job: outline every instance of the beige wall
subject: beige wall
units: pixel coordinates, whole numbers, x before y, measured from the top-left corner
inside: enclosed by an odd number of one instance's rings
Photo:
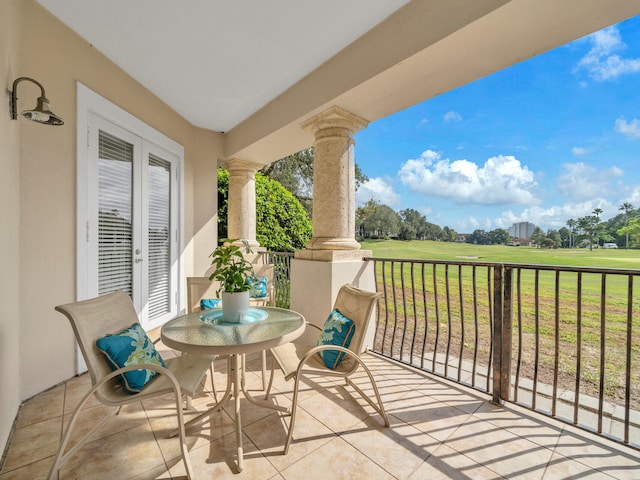
[[[17,24],[19,24],[18,0],[1,0],[0,5],[0,79],[0,87],[3,91],[0,113],[0,205],[0,263],[2,270],[0,277],[0,455],[1,455],[20,403],[19,389],[19,327],[20,295],[18,279],[19,275],[19,232],[20,228],[19,205],[20,192],[19,171],[19,131],[17,122],[11,121],[7,110],[8,100],[7,91],[11,89],[11,84],[19,72],[19,44]]]
[[[53,110],[66,121],[62,127],[43,126],[23,119],[9,122],[4,100],[0,112],[0,134],[2,162],[0,174],[0,193],[4,206],[0,222],[2,226],[0,262],[3,272],[0,284],[0,447],[2,451],[20,402],[74,375],[75,341],[68,321],[54,310],[55,305],[76,300],[76,244],[76,81],[80,82],[185,147],[184,184],[184,273],[188,275],[205,271],[208,265],[208,255],[216,242],[217,181],[215,167],[222,152],[220,135],[194,127],[52,16],[32,0],[0,0],[0,68],[7,90],[17,76],[31,76],[44,85]],[[20,97],[26,101],[18,107],[31,107],[39,92],[29,84],[20,83]]]

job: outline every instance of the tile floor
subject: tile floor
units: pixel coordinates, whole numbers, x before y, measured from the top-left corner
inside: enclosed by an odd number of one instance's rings
[[[348,387],[340,383],[315,379],[304,384],[293,442],[288,454],[282,455],[286,424],[275,411],[257,407],[242,399],[245,458],[245,469],[238,474],[236,467],[234,426],[229,406],[213,414],[208,422],[190,428],[187,440],[191,459],[198,479],[246,478],[251,479],[474,479],[640,479],[640,452],[619,445],[511,405],[495,406],[486,395],[368,354],[366,359],[376,378],[392,425],[384,429],[380,417]],[[167,433],[176,425],[169,401],[157,400],[125,409],[98,432],[97,437],[76,453],[60,472],[59,479],[185,479],[176,439],[166,439]],[[63,425],[90,382],[86,374],[70,380],[26,402],[19,412],[11,442],[0,471],[0,480],[45,479],[56,451]],[[76,427],[77,433],[86,432],[106,408],[93,401]],[[277,371],[272,402],[284,404],[290,401],[291,386]],[[259,360],[256,356],[247,362],[247,382],[250,390],[260,389]],[[193,406],[201,412],[212,400],[208,378],[203,393],[194,399]],[[225,361],[217,360],[214,378],[219,390],[225,386]],[[364,377],[359,377],[357,383],[364,386]]]

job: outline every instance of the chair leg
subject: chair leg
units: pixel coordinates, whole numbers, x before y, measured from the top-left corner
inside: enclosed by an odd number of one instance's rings
[[[389,420],[385,410],[374,378],[368,367],[362,361],[358,359],[359,364],[363,367],[368,376],[374,392],[377,402],[377,406],[370,397],[363,392],[349,377],[345,378],[346,382],[359,393],[360,396],[371,405],[382,418],[385,426],[388,427],[390,426]]]
[[[214,380],[214,369],[213,360],[210,366],[210,370],[212,389],[214,397],[216,403],[218,402],[217,395],[217,391]]]
[[[300,376],[296,374],[294,382],[294,388],[293,397],[290,416],[291,416],[289,429],[284,449],[284,455],[287,455],[292,439],[296,416],[297,410],[297,405],[299,385]]]
[[[78,451],[97,430],[103,426],[106,421],[120,411],[120,407],[115,407],[106,415],[65,454],[65,450],[74,426],[83,407],[87,401],[95,392],[95,391],[114,375],[110,375],[97,383],[83,396],[73,412],[60,443],[59,447],[48,475],[48,480],[55,480],[59,470],[70,458],[74,453]]]

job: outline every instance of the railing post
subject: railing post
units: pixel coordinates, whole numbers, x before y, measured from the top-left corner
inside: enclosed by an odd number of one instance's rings
[[[510,398],[511,337],[512,311],[512,268],[497,264],[494,268],[494,301],[493,324],[493,402],[498,404]]]

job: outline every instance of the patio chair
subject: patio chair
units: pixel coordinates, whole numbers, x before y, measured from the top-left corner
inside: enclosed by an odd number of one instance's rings
[[[180,356],[164,361],[165,367],[152,362],[126,366],[113,370],[96,344],[99,339],[110,338],[117,338],[118,334],[138,323],[138,317],[129,296],[124,291],[117,291],[100,297],[55,307],[69,319],[89,372],[93,387],[83,396],[72,415],[60,444],[48,477],[54,480],[58,471],[81,446],[111,417],[119,412],[120,407],[162,395],[173,394],[175,403],[182,457],[189,480],[194,477],[185,439],[185,431],[182,407],[182,394],[193,396],[198,388],[212,360],[209,356],[194,355]],[[93,394],[101,404],[114,408],[74,446],[64,453],[72,431],[83,406]],[[135,393],[128,393],[119,377],[127,372],[144,373],[143,369],[150,370],[158,373]],[[155,354],[154,348],[145,343],[145,346]],[[142,336],[141,343],[147,340]]]
[[[288,453],[294,429],[300,380],[306,375],[315,375],[344,378],[346,384],[350,385],[363,399],[367,401],[382,418],[385,426],[390,425],[373,375],[360,357],[368,325],[380,293],[362,290],[347,284],[339,290],[332,313],[323,329],[310,323],[306,325],[318,329],[320,339],[317,345],[307,345],[294,342],[279,346],[271,349],[274,361],[272,365],[271,375],[265,398],[268,398],[273,382],[276,361],[283,373],[286,380],[294,379],[294,387],[292,405],[290,411],[291,419],[283,454]],[[335,329],[330,328],[330,324],[336,310],[341,314],[341,318],[351,320],[349,331],[353,335],[348,345],[342,341],[336,341],[338,336]],[[375,397],[375,402],[349,379],[361,365],[370,381]]]

